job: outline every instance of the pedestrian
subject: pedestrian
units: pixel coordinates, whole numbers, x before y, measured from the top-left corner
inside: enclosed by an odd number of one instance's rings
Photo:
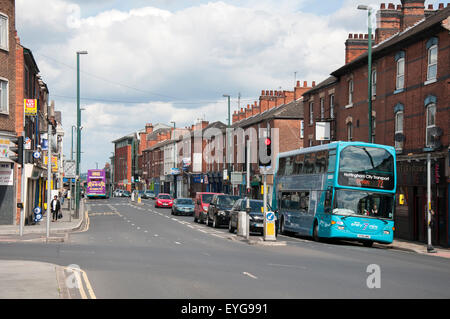
[[[376,204],[374,204],[372,210],[372,216],[377,216],[378,214],[378,209]]]
[[[53,218],[52,221],[53,222],[57,221],[60,209],[61,209],[61,205],[57,195],[55,195],[53,200],[51,202],[51,210]]]

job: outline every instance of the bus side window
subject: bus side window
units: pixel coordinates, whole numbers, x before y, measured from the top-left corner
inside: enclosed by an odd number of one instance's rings
[[[328,162],[328,173],[333,173],[335,172],[336,160],[336,150],[331,150],[329,151]]]
[[[298,175],[303,173],[304,155],[305,154],[300,154],[295,157],[294,168],[294,174]]]
[[[293,174],[293,169],[294,167],[293,162],[293,158],[291,157],[287,157],[286,159],[285,172],[285,176],[289,176]]]
[[[286,158],[280,158],[279,161],[279,166],[277,174],[279,176],[284,176],[285,174],[285,170]]]
[[[309,198],[310,193],[308,192],[301,192],[300,195],[300,210],[302,210],[308,212],[309,210]]]

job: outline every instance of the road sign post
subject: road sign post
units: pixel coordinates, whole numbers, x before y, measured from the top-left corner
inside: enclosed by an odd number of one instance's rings
[[[276,237],[275,226],[276,228],[275,219],[275,215],[273,211],[268,212],[267,207],[267,170],[263,170],[264,181],[263,188],[264,193],[263,198],[263,209],[264,223],[263,227],[264,235],[264,241],[276,241]]]

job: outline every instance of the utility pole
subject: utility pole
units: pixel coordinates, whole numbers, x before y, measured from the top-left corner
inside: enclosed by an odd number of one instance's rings
[[[81,151],[81,134],[80,130],[81,124],[80,96],[80,55],[84,55],[87,54],[87,51],[76,51],[77,59],[77,150],[76,173],[76,201],[75,218],[79,218],[80,200],[80,173]]]
[[[228,116],[227,137],[227,164],[227,171],[228,179],[227,177],[229,187],[228,192],[228,194],[230,194],[231,184],[231,138],[230,140],[231,132],[231,124],[230,103],[230,95],[224,94],[223,97],[227,97],[228,103]],[[239,94],[239,101],[240,99],[240,92]]]
[[[427,252],[430,253],[435,253],[436,251],[432,245],[431,223],[431,191],[431,157],[430,153],[427,153]]]
[[[47,131],[48,137],[48,141],[47,164],[47,216],[46,235],[46,239],[47,243],[50,235],[50,229],[51,207],[51,191],[52,169],[52,154],[51,137],[52,129],[51,131],[50,114],[50,105],[48,105],[47,108],[47,123],[48,127]]]

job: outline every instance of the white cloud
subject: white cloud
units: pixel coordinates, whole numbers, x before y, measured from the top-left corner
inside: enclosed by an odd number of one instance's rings
[[[58,100],[58,96],[74,97],[76,93],[76,50],[87,50],[90,54],[81,57],[81,93],[83,98],[89,97],[98,99],[99,103],[87,103],[83,99],[83,130],[86,164],[92,166],[94,159],[100,156],[106,161],[112,148],[111,141],[125,134],[142,129],[147,122],[154,123],[176,121],[178,126],[191,125],[197,118],[205,116],[208,121],[227,120],[227,105],[221,94],[226,93],[236,97],[238,92],[256,100],[262,89],[293,89],[295,71],[298,79],[320,82],[344,62],[344,43],[349,31],[349,21],[364,14],[353,8],[355,0],[346,1],[344,8],[336,13],[325,17],[296,10],[304,1],[253,1],[209,2],[172,11],[151,7],[138,8],[126,11],[117,9],[105,11],[93,16],[81,18],[81,6],[62,0],[31,1],[16,0],[17,23],[22,43],[33,50],[43,77],[63,114],[66,137],[70,135],[70,128],[75,122],[75,101]],[[142,103],[107,103],[106,100],[137,101]],[[215,101],[201,104],[198,100]],[[232,112],[237,108],[233,103]]]

